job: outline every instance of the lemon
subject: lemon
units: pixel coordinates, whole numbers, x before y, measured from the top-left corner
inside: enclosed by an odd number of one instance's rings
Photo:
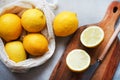
[[[22,31],[22,29],[20,19],[17,15],[10,13],[9,13],[2,15],[0,18],[0,38],[1,36],[4,40],[9,41],[17,39],[20,35]]]
[[[30,9],[26,10],[22,15],[21,18],[21,22],[23,26],[24,29],[29,32],[38,32],[42,30],[45,26],[46,24],[46,20],[44,15],[43,12],[37,9]]]
[[[57,15],[56,16],[53,22],[53,28],[56,36],[59,36],[63,37],[68,36],[72,34],[77,30],[78,26],[78,21],[76,13],[71,12],[67,11],[63,11],[65,12],[62,12]]]
[[[25,60],[26,60],[26,53],[24,49],[23,44],[19,41],[12,41],[14,42],[10,42],[6,43],[5,48],[6,52],[11,60],[16,61],[14,62],[19,62]]]
[[[23,40],[23,44],[26,51],[30,54],[34,56],[40,56],[44,54],[44,53],[48,51],[48,42],[46,38],[41,34],[35,33],[31,34],[29,34],[24,37]]]
[[[91,48],[95,47],[101,43],[103,41],[104,37],[104,31],[102,30],[103,29],[97,26],[90,26],[84,30],[81,34],[80,39],[82,44],[87,47]]]
[[[76,72],[81,72],[85,70],[89,67],[90,63],[90,59],[91,61],[90,57],[87,52],[81,49],[75,49],[70,52],[68,54],[66,58],[66,63],[69,69]]]

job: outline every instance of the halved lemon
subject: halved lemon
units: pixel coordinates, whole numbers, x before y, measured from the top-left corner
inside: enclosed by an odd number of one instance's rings
[[[98,26],[90,26],[87,28],[81,33],[80,38],[81,43],[85,46],[91,48],[95,47],[101,43],[103,41],[104,37],[104,31],[102,30],[103,29]]]
[[[68,54],[66,58],[66,63],[69,69],[75,72],[80,72],[85,70],[89,67],[91,59],[90,58],[90,57],[87,52],[81,49],[75,49],[73,50],[69,53]]]

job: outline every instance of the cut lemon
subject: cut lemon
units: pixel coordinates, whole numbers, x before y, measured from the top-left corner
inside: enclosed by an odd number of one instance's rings
[[[76,49],[72,50],[67,56],[66,59],[66,63],[69,69],[76,72],[80,72],[83,71],[89,67],[90,63],[90,57],[87,52],[81,49]]]
[[[96,26],[90,26],[84,30],[81,34],[80,39],[82,44],[87,47],[91,48],[95,47],[101,43],[103,41],[104,37],[104,32],[100,27]]]

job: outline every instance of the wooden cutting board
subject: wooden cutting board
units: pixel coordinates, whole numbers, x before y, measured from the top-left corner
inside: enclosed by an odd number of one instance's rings
[[[83,73],[86,71],[82,72],[76,73],[69,70],[66,64],[66,57],[69,52],[74,49],[83,49],[87,51],[91,57],[91,64],[95,64],[94,63],[100,55],[105,47],[107,43],[112,35],[114,31],[114,26],[116,22],[120,15],[120,2],[114,1],[113,1],[108,8],[107,12],[106,12],[105,16],[102,21],[96,24],[90,24],[92,25],[96,25],[101,27],[104,31],[105,33],[105,37],[103,41],[100,45],[95,48],[87,48],[82,45],[79,38],[80,38],[80,35],[82,31],[86,28],[90,26],[90,25],[89,25],[81,26],[76,32],[70,41],[63,54],[61,58],[55,67],[50,77],[50,80],[80,80],[83,75]],[[108,53],[104,60],[97,70],[92,78],[92,80],[112,80],[112,79],[117,67],[120,60],[120,42],[117,37],[108,52]]]

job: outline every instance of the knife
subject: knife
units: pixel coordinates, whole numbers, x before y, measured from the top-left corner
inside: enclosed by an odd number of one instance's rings
[[[98,56],[98,58],[94,64],[93,65],[89,65],[91,66],[85,71],[87,72],[83,73],[83,75],[81,79],[79,80],[90,80],[97,69],[104,59],[107,53],[107,52],[115,39],[118,34],[120,30],[120,22],[117,28],[116,28],[112,36],[107,44],[105,48],[101,54],[99,58]]]

